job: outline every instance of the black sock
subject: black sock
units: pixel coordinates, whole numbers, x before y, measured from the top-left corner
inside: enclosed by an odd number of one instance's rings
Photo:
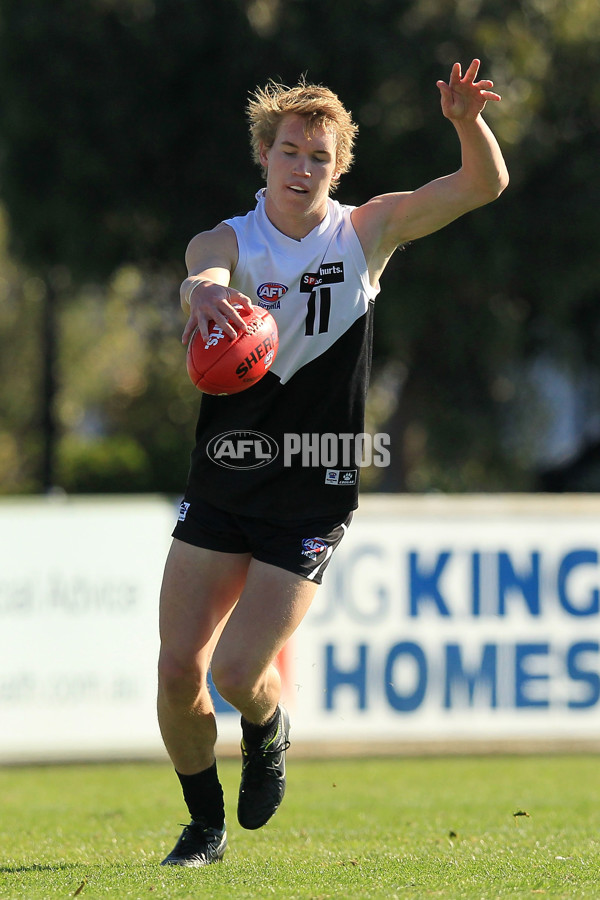
[[[224,807],[223,790],[218,778],[216,761],[211,767],[192,775],[186,775],[176,772],[181,784],[185,801],[191,817],[194,821],[205,820],[208,826],[215,828],[222,829],[224,825]]]
[[[253,747],[257,747],[264,742],[267,742],[274,737],[277,732],[280,714],[278,706],[270,719],[263,724],[259,725],[250,722],[242,716],[241,719],[242,735],[246,744]]]

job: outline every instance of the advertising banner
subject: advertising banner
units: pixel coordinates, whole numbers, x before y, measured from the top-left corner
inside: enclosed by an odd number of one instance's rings
[[[315,749],[365,742],[397,748],[415,742],[472,744],[479,741],[600,741],[600,499],[583,496],[517,496],[489,497],[364,497],[350,529],[335,553],[309,614],[278,659],[292,721],[292,739]],[[158,596],[177,505],[162,498],[112,498],[100,499],[25,499],[0,502],[0,762],[165,756],[156,721],[156,663],[158,651]],[[239,744],[239,715],[215,694],[221,748],[226,751]]]
[[[600,591],[600,504],[590,498],[423,498],[368,498],[336,553],[325,584],[294,644],[294,673],[299,727],[326,740],[371,735],[373,740],[530,738],[600,738]]]
[[[156,664],[158,649],[158,592],[174,519],[173,506],[159,498],[62,499],[2,501],[0,511],[0,762],[142,755],[161,747],[156,720]]]

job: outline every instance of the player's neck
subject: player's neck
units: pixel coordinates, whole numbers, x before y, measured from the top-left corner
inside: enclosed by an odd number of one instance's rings
[[[276,204],[272,203],[267,195],[265,199],[265,212],[271,223],[277,230],[293,240],[300,241],[313,231],[326,217],[328,210],[327,204],[321,209],[317,209],[295,215],[289,212],[279,209]]]

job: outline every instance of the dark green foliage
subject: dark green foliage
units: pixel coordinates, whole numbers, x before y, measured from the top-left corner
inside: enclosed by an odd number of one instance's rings
[[[44,279],[58,266],[67,268],[77,284],[107,280],[121,265],[134,264],[146,273],[167,272],[174,289],[152,301],[167,303],[183,274],[183,253],[193,234],[251,206],[262,177],[250,161],[244,109],[248,92],[271,77],[293,84],[301,73],[338,91],[360,126],[355,166],[343,180],[337,197],[352,204],[388,190],[410,190],[461,165],[454,128],[440,114],[436,79],[447,79],[452,62],[482,58],[482,75],[493,77],[504,102],[485,113],[498,135],[510,166],[511,185],[500,200],[397,254],[386,273],[376,323],[376,373],[393,360],[406,372],[400,403],[382,428],[394,435],[393,464],[375,487],[399,490],[518,490],[536,488],[535,434],[526,433],[519,454],[506,439],[507,423],[515,430],[524,361],[543,353],[591,384],[598,375],[600,271],[596,263],[600,216],[600,180],[596,174],[600,143],[600,93],[596,87],[600,16],[594,4],[566,0],[462,3],[413,0],[123,0],[0,0],[0,196],[8,211],[12,252]],[[148,363],[146,397],[135,397],[127,424],[114,417],[108,398],[102,405],[107,433],[124,428],[151,458],[149,480],[158,491],[171,484],[175,458],[186,457],[192,422],[186,419],[180,443],[163,434],[160,412],[183,369],[168,373]],[[154,416],[151,438],[141,419]]]

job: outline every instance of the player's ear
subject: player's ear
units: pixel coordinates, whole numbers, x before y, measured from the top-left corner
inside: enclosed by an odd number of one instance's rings
[[[270,148],[266,147],[263,141],[259,141],[259,150],[260,162],[264,169],[268,169],[268,155]]]

